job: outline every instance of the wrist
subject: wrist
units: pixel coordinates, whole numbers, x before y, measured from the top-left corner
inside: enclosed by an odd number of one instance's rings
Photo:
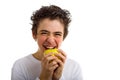
[[[40,77],[39,76],[39,80],[53,80],[49,78],[44,77],[46,78]]]

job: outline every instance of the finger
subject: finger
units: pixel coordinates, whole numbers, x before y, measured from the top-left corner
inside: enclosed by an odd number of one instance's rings
[[[57,65],[59,64],[55,61],[57,60],[54,60],[49,63],[49,67],[51,67],[55,65]]]
[[[61,49],[60,49],[57,51],[61,54],[56,54],[55,56],[59,58],[61,61],[62,59],[62,61],[64,64],[67,57],[65,52]]]
[[[58,52],[62,54],[63,56],[67,57],[66,53],[61,49],[58,49]]]
[[[61,68],[64,64],[60,59],[56,59],[56,61]]]
[[[42,62],[44,62],[44,64],[48,65],[51,61],[55,60],[56,57],[55,57],[51,55],[47,55],[43,58]]]
[[[50,62],[48,68],[49,66],[49,70],[54,70],[58,67],[58,63],[54,60],[55,61]]]
[[[53,70],[57,69],[58,65],[58,64],[51,67],[49,67],[49,71],[55,71]]]
[[[49,62],[47,58],[51,56],[49,55],[45,55],[42,59],[41,63],[42,61],[43,63],[43,64],[47,65],[48,63]]]
[[[54,58],[53,53],[48,53],[50,54],[46,54],[44,57],[46,58],[43,58],[49,62],[47,63],[49,63],[55,59],[55,56]]]
[[[65,63],[66,57],[64,56],[60,53],[61,54],[57,54],[54,56],[58,57],[58,59],[62,61],[64,63]]]

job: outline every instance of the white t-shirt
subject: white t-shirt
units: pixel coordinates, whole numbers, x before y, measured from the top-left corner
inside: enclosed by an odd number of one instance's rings
[[[32,54],[29,55],[16,61],[13,66],[12,71],[11,80],[40,80],[39,78],[41,70],[41,62],[33,57]],[[80,67],[78,63],[70,59],[67,59],[65,63],[62,75],[60,80],[82,80],[82,76]]]

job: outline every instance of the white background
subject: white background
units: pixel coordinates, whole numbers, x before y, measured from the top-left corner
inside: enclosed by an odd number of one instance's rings
[[[69,57],[79,62],[81,66],[83,74],[84,80],[120,80],[120,4],[119,0],[0,0],[0,80],[11,80],[11,69],[14,62],[18,59],[32,53],[37,50],[37,45],[35,41],[32,38],[31,32],[30,17],[32,14],[32,12],[38,9],[43,5],[47,5],[54,4],[59,6],[70,11],[72,16],[72,22],[71,22],[69,30],[70,32],[65,41],[63,42],[62,49],[67,53],[68,57]]]

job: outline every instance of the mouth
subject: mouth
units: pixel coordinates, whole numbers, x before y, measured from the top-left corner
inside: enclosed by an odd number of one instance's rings
[[[58,47],[56,46],[47,46],[43,45],[43,46],[45,50],[50,49],[54,49]]]

